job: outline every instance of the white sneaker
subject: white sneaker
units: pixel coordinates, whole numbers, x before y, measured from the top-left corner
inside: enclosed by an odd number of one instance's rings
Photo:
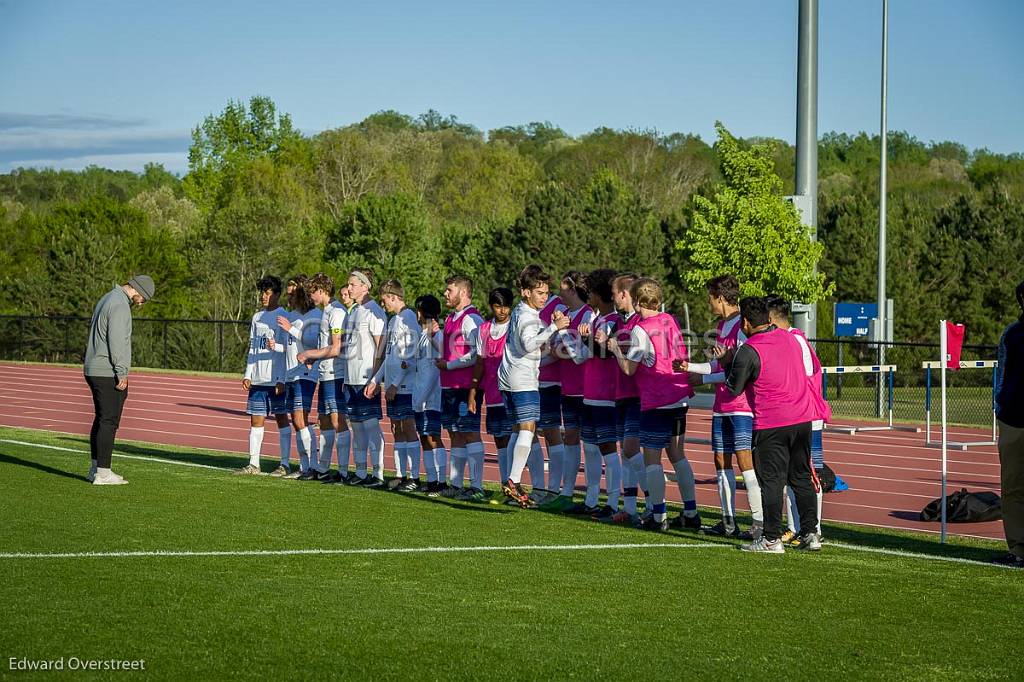
[[[799,537],[799,545],[796,549],[808,551],[820,551],[822,547],[821,542],[821,536],[817,533],[809,533]]]
[[[252,464],[248,464],[234,473],[241,475],[259,475],[262,473],[260,468]]]
[[[112,472],[97,472],[91,481],[93,485],[123,485],[129,482],[119,475],[111,471]]]
[[[741,545],[740,550],[748,552],[782,554],[785,552],[784,546],[780,539],[772,540],[768,540],[762,535],[760,538],[749,544]]]
[[[287,476],[290,472],[290,468],[283,464],[281,464],[269,474],[272,477],[283,477]]]

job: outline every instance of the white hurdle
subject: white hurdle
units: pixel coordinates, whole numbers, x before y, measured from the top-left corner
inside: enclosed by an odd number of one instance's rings
[[[997,361],[978,361],[959,361],[959,369],[990,369],[992,373],[992,387],[993,391],[991,439],[982,441],[947,441],[947,447],[965,451],[970,447],[997,445],[997,430],[994,397]],[[925,370],[926,386],[925,402],[926,434],[925,444],[929,447],[941,448],[941,442],[932,440],[932,370],[942,370],[943,363],[939,361],[927,361],[922,363],[921,367]]]
[[[824,399],[828,401],[828,375],[869,374],[879,375],[879,381],[882,374],[886,374],[887,396],[887,423],[883,425],[856,426],[827,424],[826,430],[846,433],[852,435],[859,432],[882,431],[906,431],[915,433],[920,432],[919,427],[899,425],[894,424],[894,376],[897,369],[897,365],[878,365],[830,366],[822,367],[823,379],[822,386]]]

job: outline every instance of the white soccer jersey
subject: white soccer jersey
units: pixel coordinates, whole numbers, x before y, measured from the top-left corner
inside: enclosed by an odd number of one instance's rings
[[[374,375],[376,344],[373,337],[383,335],[388,320],[382,308],[372,299],[365,303],[353,307],[345,321],[343,343],[343,354],[346,369],[345,380],[347,384],[358,387],[364,386]]]
[[[340,302],[332,299],[323,309],[319,331],[317,348],[324,348],[329,346],[333,335],[343,335],[347,312]],[[345,364],[342,357],[322,359],[319,363],[319,377],[320,381],[345,380]],[[344,336],[341,341],[344,345]]]
[[[279,307],[273,310],[261,310],[253,315],[250,328],[249,348],[244,378],[250,380],[253,385],[273,385],[284,382],[286,373],[285,364],[287,337],[276,324],[276,316],[287,314],[283,308]],[[274,340],[275,350],[270,349],[270,339]]]
[[[292,326],[288,334],[288,343],[286,357],[287,379],[291,381],[305,380],[318,381],[320,373],[319,361],[314,362],[311,367],[297,361],[298,353],[318,347],[322,312],[315,307],[303,315],[296,312],[289,312],[288,316]]]
[[[544,327],[537,310],[533,309],[524,302],[520,302],[512,314],[503,355],[498,371],[499,390],[516,392],[538,390],[539,385],[538,380],[541,356],[541,346],[558,330],[554,323]]]
[[[440,371],[434,362],[441,357],[441,349],[443,342],[443,334],[440,330],[434,334],[432,340],[430,334],[425,331],[421,331],[415,355],[415,363],[416,369],[413,394],[413,409],[419,413],[428,410],[441,411]]]
[[[384,360],[374,379],[385,390],[396,385],[399,394],[413,394],[416,369],[415,357],[421,333],[421,329],[414,312],[406,307],[388,321],[387,325],[385,355]]]

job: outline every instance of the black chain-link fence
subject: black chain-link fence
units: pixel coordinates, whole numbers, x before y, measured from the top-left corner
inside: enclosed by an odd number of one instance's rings
[[[824,339],[813,342],[824,366],[872,366],[884,364],[898,367],[890,379],[887,373],[854,373],[826,376],[827,397],[836,417],[855,419],[887,419],[890,400],[895,421],[924,422],[927,397],[925,362],[939,360],[939,344],[891,343],[881,349],[878,343],[853,339]],[[133,364],[138,367],[241,373],[244,369],[248,337],[248,321],[181,319],[161,319],[140,317],[133,320]],[[70,316],[0,316],[0,359],[63,363],[82,363],[91,318]],[[979,368],[947,372],[948,418],[951,423],[987,427],[992,423],[993,393],[993,368]],[[996,346],[963,346],[962,361],[996,360]],[[702,360],[700,348],[706,335],[688,336],[691,355]],[[937,419],[938,372],[933,370],[934,415]],[[701,392],[711,392],[712,387],[701,387]]]

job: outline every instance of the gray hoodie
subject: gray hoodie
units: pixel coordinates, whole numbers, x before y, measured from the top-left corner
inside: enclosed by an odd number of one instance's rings
[[[131,301],[119,284],[101,298],[94,309],[88,339],[84,362],[84,372],[85,376],[110,377],[120,380],[127,378],[131,365],[131,342],[132,328]]]

